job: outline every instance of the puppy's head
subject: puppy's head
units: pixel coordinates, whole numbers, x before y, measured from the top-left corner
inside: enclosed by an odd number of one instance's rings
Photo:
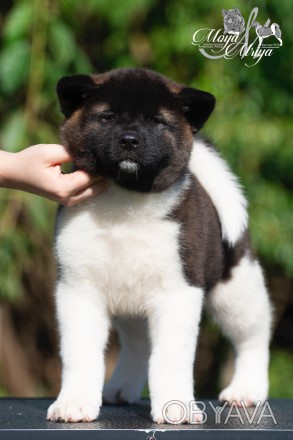
[[[63,78],[58,82],[57,91],[62,111],[66,118],[61,131],[62,141],[73,157],[76,167],[87,171],[92,175],[101,175],[112,179],[121,186],[138,191],[160,191],[168,187],[182,176],[187,166],[194,135],[203,125],[214,108],[215,98],[208,93],[180,85],[152,71],[143,69],[117,69],[101,75],[77,75]]]

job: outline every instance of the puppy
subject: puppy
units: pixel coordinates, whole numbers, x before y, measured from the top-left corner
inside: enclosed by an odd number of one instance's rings
[[[184,86],[152,71],[141,69],[118,69],[99,75],[80,75],[62,78],[58,83],[57,90],[65,121],[61,130],[62,141],[74,159],[75,165],[94,176],[105,176],[110,184],[102,195],[71,208],[60,208],[56,224],[56,251],[59,274],[56,293],[57,314],[61,338],[62,386],[59,396],[48,410],[48,420],[73,422],[96,420],[103,400],[110,403],[138,401],[148,375],[151,403],[151,417],[156,423],[201,422],[199,410],[192,418],[188,412],[182,417],[182,408],[194,400],[193,367],[203,300],[234,345],[236,356],[235,372],[231,383],[219,396],[220,400],[250,405],[266,399],[268,388],[268,366],[271,311],[261,269],[251,250],[247,229],[246,201],[235,177],[213,147],[202,140],[197,134],[213,110],[216,100],[208,93]],[[117,367],[109,383],[103,389],[105,373],[104,354],[112,319],[118,330],[122,347]],[[168,404],[171,400],[181,401],[182,406]]]

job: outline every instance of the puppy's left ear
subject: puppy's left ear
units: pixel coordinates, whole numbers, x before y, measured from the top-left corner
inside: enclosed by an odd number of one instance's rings
[[[180,104],[181,108],[184,113],[186,118],[194,130],[195,131],[200,130],[214,109],[216,100],[214,96],[207,92],[202,91],[187,87],[181,90],[176,96]]]

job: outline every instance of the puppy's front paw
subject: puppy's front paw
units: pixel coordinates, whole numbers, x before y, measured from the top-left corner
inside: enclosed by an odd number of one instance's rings
[[[99,413],[100,405],[77,399],[67,399],[63,397],[57,399],[49,408],[47,414],[47,420],[58,422],[89,422],[93,421],[98,418]]]
[[[267,392],[268,386],[266,380],[259,380],[257,383],[251,379],[250,382],[246,381],[238,382],[233,382],[219,394],[219,400],[222,402],[227,402],[231,405],[243,406],[244,405],[248,407],[256,405],[259,402],[264,403],[267,397]]]
[[[199,409],[194,403],[191,407],[189,402],[173,401],[163,405],[158,404],[152,406],[152,410],[151,413],[153,421],[159,424],[167,423],[170,424],[185,424],[183,423],[197,424],[202,423],[204,419],[203,414]],[[193,410],[190,413],[190,408]]]

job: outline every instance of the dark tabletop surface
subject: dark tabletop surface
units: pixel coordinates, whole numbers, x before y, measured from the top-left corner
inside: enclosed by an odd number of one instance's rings
[[[220,404],[215,400],[202,400],[206,406],[205,411],[207,418],[206,422],[200,425],[158,425],[152,422],[149,415],[150,407],[148,400],[135,405],[121,406],[103,406],[98,421],[89,423],[58,423],[46,421],[46,410],[53,400],[44,398],[40,399],[33,399],[1,398],[0,403],[0,440],[53,439],[80,439],[84,440],[91,439],[103,440],[120,439],[145,439],[152,440],[152,436],[158,440],[167,438],[172,440],[200,439],[293,439],[293,399],[270,399],[265,407],[250,408],[246,410],[227,407],[218,409],[218,418],[212,407],[216,408]]]

